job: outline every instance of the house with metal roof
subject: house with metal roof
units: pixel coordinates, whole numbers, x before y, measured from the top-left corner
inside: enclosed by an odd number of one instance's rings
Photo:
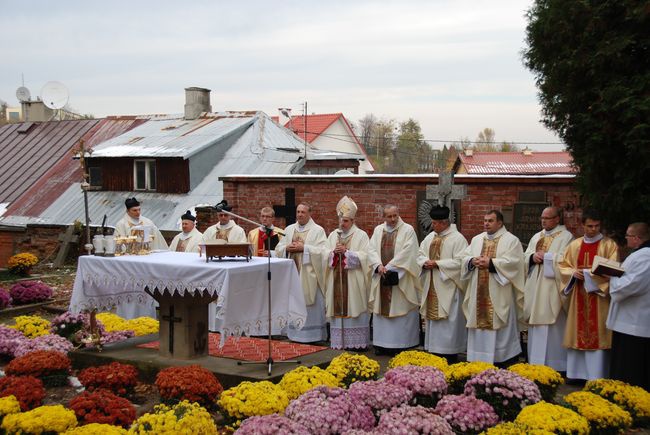
[[[131,128],[103,140],[87,144],[88,151],[84,155],[89,177],[88,203],[90,220],[95,224],[102,223],[105,214],[108,225],[115,224],[124,214],[124,198],[135,196],[142,204],[143,214],[154,221],[161,230],[174,231],[180,229],[180,216],[187,210],[202,205],[214,205],[223,198],[223,187],[218,177],[231,174],[299,174],[307,167],[323,162],[336,171],[358,165],[363,155],[335,151],[317,150],[290,131],[274,122],[264,112],[244,111],[212,112],[209,102],[209,90],[198,88],[186,88],[185,114],[106,118],[107,122],[132,122]],[[20,198],[20,206],[10,207],[0,221],[2,225],[23,226],[29,224],[67,225],[84,219],[84,204],[81,186],[81,171],[77,170],[74,180],[57,171],[60,183],[47,179],[39,181],[43,184],[56,184],[59,190],[50,189],[35,202],[28,197]],[[63,166],[79,165],[69,153]],[[32,190],[29,195],[37,197],[41,192]]]
[[[563,174],[572,175],[577,172],[569,152],[540,152],[527,149],[517,152],[478,152],[468,148],[458,154],[452,171],[456,174],[481,175],[544,175]]]
[[[327,150],[363,156],[364,160],[359,165],[358,173],[362,174],[369,173],[374,173],[375,169],[369,159],[365,148],[355,134],[349,122],[342,113],[334,113],[332,114],[315,114],[304,116],[297,116],[291,117],[284,123],[284,127],[292,131],[299,137],[311,145],[315,150]],[[327,172],[309,171],[313,174],[333,174],[333,171]]]

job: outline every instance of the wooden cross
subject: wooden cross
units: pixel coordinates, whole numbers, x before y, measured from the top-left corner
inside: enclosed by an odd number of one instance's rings
[[[295,192],[295,188],[285,188],[285,205],[273,205],[274,212],[276,217],[285,217],[285,227],[296,222],[296,215]]]
[[[71,244],[76,244],[79,240],[79,236],[74,234],[75,229],[75,225],[69,225],[66,230],[65,234],[59,234],[58,241],[62,242],[56,257],[54,261],[54,267],[58,268],[63,266],[64,262],[67,257]]]
[[[174,316],[174,305],[170,305],[169,310],[169,315],[162,315],[162,320],[169,322],[169,351],[173,356],[174,333],[174,323],[178,323],[182,321],[182,318]]]

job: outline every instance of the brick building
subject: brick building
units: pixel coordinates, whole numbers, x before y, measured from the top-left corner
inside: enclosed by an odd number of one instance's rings
[[[389,203],[399,205],[402,219],[415,227],[421,240],[426,234],[429,223],[428,209],[436,200],[431,198],[430,192],[438,186],[438,175],[356,175],[308,176],[304,175],[282,176],[227,176],[219,178],[223,182],[224,196],[234,207],[234,212],[255,221],[260,209],[265,206],[273,206],[276,210],[276,224],[283,227],[293,221],[296,204],[307,201],[312,207],[312,217],[329,232],[338,226],[335,210],[336,204],[343,195],[349,195],[358,204],[357,224],[371,235],[373,227],[382,222],[382,205]],[[504,214],[506,226],[526,243],[529,237],[540,228],[539,216],[543,208],[548,205],[560,206],[564,211],[564,222],[570,231],[577,233],[580,228],[579,197],[573,186],[574,175],[526,176],[502,175],[483,176],[479,175],[457,175],[454,179],[454,186],[464,193],[455,201],[457,227],[469,239],[483,231],[482,222],[484,214],[491,209],[500,209]],[[199,212],[200,228],[204,228],[217,221],[208,208]],[[242,226],[249,230],[252,226],[242,221]]]

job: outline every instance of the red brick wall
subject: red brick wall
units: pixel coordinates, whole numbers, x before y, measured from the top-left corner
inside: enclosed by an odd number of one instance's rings
[[[426,192],[426,185],[437,185],[437,176],[393,177],[366,176],[362,177],[329,177],[289,176],[272,178],[260,177],[221,177],[224,184],[224,196],[234,208],[233,212],[256,221],[260,209],[265,206],[283,205],[285,188],[295,188],[296,203],[306,202],[312,205],[312,216],[317,223],[323,226],[328,233],[338,226],[335,208],[338,201],[344,194],[349,196],[358,204],[357,225],[371,234],[374,227],[382,222],[382,206],[390,202],[399,206],[402,219],[412,225],[416,226],[417,191]],[[547,191],[547,199],[553,205],[565,208],[565,224],[575,234],[579,228],[579,198],[573,186],[573,178],[529,177],[525,178],[503,177],[482,178],[455,176],[455,185],[467,185],[467,197],[461,201],[461,231],[469,239],[482,231],[483,215],[489,210],[513,206],[518,200],[518,193],[524,191]],[[285,227],[284,219],[276,217],[276,225]],[[206,214],[203,219],[215,223],[217,219]],[[252,226],[244,222],[237,222],[248,231]]]

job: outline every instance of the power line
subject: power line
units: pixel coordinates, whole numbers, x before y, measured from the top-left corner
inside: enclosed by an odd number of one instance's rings
[[[520,141],[507,140],[497,141],[475,141],[459,139],[454,140],[436,139],[428,139],[424,138],[420,141],[439,143],[448,143],[453,144],[458,143],[462,144],[466,143],[477,144],[493,144],[498,145],[505,142],[507,143],[519,145],[567,145],[562,142],[542,142]],[[343,137],[351,137],[345,134],[325,133],[321,133],[313,131],[307,131],[308,134],[313,134],[333,138],[336,136]],[[387,136],[366,136],[370,139],[387,139]],[[294,128],[292,131],[297,134],[299,133],[303,134],[303,131]],[[348,142],[355,143],[352,141],[345,141]]]

